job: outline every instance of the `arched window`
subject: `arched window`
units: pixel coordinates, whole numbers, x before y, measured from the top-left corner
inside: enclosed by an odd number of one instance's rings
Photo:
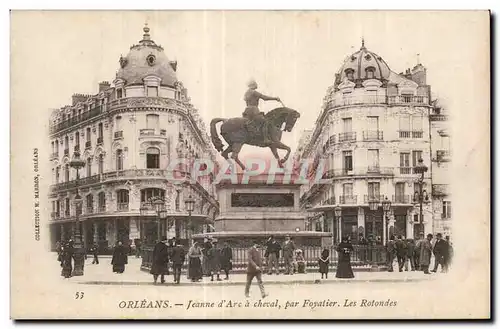
[[[65,136],[64,140],[65,150],[69,150],[69,137],[67,136]]]
[[[350,68],[349,68],[345,70],[345,72],[347,79],[353,81],[354,79],[354,70]]]
[[[91,158],[89,157],[86,162],[87,177],[90,177],[92,175]]]
[[[104,170],[104,158],[103,154],[100,154],[98,158],[98,174],[103,174]]]
[[[66,164],[65,167],[65,182],[69,182],[70,176],[70,169],[69,164]]]
[[[93,202],[93,196],[94,195],[90,194],[86,196],[86,205],[87,213],[89,214],[93,213],[93,207],[94,209]]]
[[[80,140],[80,135],[78,131],[75,134],[75,150],[79,150]]]
[[[160,167],[160,152],[158,148],[148,148],[146,151],[147,168],[154,169],[159,169]]]
[[[162,198],[162,200],[165,196],[165,192],[163,189],[155,188],[147,188],[142,190],[141,191],[141,202],[149,202],[150,199],[154,197],[155,198]]]
[[[366,78],[369,79],[374,79],[375,77],[375,68],[373,67],[367,67],[366,70]]]
[[[105,212],[106,210],[106,201],[105,192],[100,192],[98,195],[98,206],[99,212]]]
[[[175,207],[176,211],[179,211],[180,209],[180,191],[178,190],[176,190]]]
[[[65,212],[64,210],[65,216],[70,216],[70,200],[71,199],[67,198],[65,200]]]
[[[129,191],[127,190],[122,189],[117,191],[117,210],[120,211],[128,211],[129,207]]]
[[[119,149],[116,152],[116,170],[119,171],[119,170],[123,170],[123,150]]]
[[[57,166],[55,169],[55,183],[59,183],[60,179],[60,166]]]

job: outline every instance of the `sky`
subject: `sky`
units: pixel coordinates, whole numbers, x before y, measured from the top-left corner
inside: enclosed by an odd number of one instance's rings
[[[322,100],[345,58],[359,49],[363,38],[368,49],[381,56],[396,74],[412,67],[419,61],[427,68],[428,80],[434,94],[444,99],[453,108],[453,95],[463,88],[460,71],[469,76],[477,75],[469,59],[476,58],[481,44],[465,37],[485,27],[472,16],[465,17],[459,12],[404,12],[278,11],[263,12],[213,11],[118,11],[60,12],[26,12],[12,15],[12,45],[13,85],[20,83],[28,98],[37,100],[24,105],[37,112],[49,115],[51,110],[70,103],[72,93],[97,93],[98,81],[112,81],[119,67],[118,58],[128,53],[129,47],[142,39],[144,23],[148,23],[151,37],[156,43],[162,45],[168,58],[178,61],[177,75],[186,87],[193,103],[199,110],[207,125],[212,118],[241,116],[245,106],[243,99],[247,81],[252,77],[256,80],[262,93],[280,97],[286,106],[296,109],[302,114],[292,133],[284,132],[282,141],[294,150],[303,130],[312,128],[321,109]],[[276,102],[270,101],[261,105],[261,110],[268,111],[280,105]],[[245,146],[242,155],[258,151],[252,146]],[[466,91],[474,92],[474,85]],[[23,106],[23,98],[16,104]]]

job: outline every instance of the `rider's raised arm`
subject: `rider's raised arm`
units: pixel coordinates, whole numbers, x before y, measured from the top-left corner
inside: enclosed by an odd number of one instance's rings
[[[259,98],[265,101],[272,100],[279,100],[279,98],[277,97],[273,97],[265,95],[256,91],[255,90],[256,96],[257,94]]]

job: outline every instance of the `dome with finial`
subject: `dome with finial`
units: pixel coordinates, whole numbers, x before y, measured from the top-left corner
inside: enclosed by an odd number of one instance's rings
[[[161,79],[161,85],[165,86],[174,87],[177,80],[176,73],[177,63],[170,61],[164,53],[164,49],[153,41],[149,33],[150,29],[146,24],[143,30],[143,37],[138,44],[131,46],[129,52],[125,57],[121,56],[119,60],[120,68],[115,77],[125,80],[125,85],[144,84],[143,79],[148,76],[155,76]]]
[[[336,75],[335,86],[339,85],[343,81],[347,79],[359,85],[365,80],[372,79],[377,79],[385,83],[389,78],[391,71],[387,63],[382,58],[382,57],[368,50],[365,46],[365,42],[363,37],[361,47],[358,51],[347,57]]]

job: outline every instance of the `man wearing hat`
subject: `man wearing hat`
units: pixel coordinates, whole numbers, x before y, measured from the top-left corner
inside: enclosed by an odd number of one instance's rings
[[[262,94],[256,90],[258,86],[255,80],[251,79],[247,85],[249,89],[248,89],[244,95],[244,99],[247,107],[243,113],[243,117],[251,120],[247,126],[251,131],[254,127],[259,128],[255,133],[261,132],[263,139],[262,144],[269,144],[272,142],[269,140],[267,123],[263,112],[260,112],[259,107],[259,100],[261,99],[265,101],[271,100],[280,101],[279,97],[273,97]]]
[[[292,275],[293,273],[293,258],[296,247],[295,246],[295,245],[288,234],[285,238],[285,242],[282,249],[285,266],[285,275]]]
[[[264,286],[262,280],[262,270],[263,262],[259,244],[256,241],[248,251],[247,279],[245,287],[245,295],[248,299],[249,295],[250,287],[254,277],[256,277],[261,293],[261,297],[264,298],[268,296],[265,291]]]
[[[436,236],[436,241],[434,245],[433,251],[435,258],[434,264],[434,268],[431,272],[437,272],[438,265],[441,265],[441,269],[442,273],[447,271],[447,267],[448,251],[449,247],[447,241],[444,240],[441,233],[437,233]]]
[[[160,241],[155,245],[153,251],[152,264],[150,272],[153,276],[154,282],[156,285],[157,281],[159,275],[162,283],[166,282],[164,276],[168,273],[169,251],[167,244],[167,240],[168,241],[166,237],[162,237]]]

